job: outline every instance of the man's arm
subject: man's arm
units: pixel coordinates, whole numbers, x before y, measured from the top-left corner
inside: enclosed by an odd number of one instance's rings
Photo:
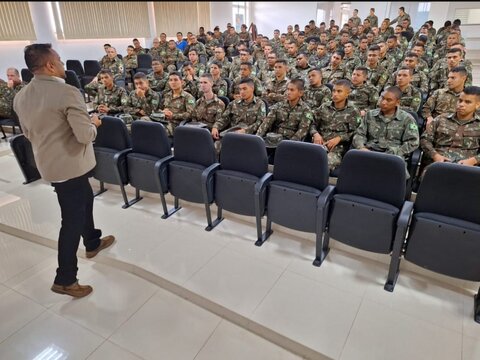
[[[367,120],[369,117],[369,112],[367,112],[367,115],[361,119],[360,124],[357,129],[356,128],[355,134],[353,137],[352,144],[354,148],[359,149],[364,148],[366,145],[368,140],[367,136],[368,132],[368,125]]]
[[[92,122],[88,114],[84,100],[78,90],[73,88],[69,89],[66,88],[64,95],[65,96],[64,103],[66,104],[65,113],[67,121],[72,129],[75,137],[79,143],[88,144],[94,140],[97,134],[96,126]]]
[[[419,137],[418,126],[412,116],[406,123],[406,127],[402,137],[402,144],[400,147],[389,150],[387,150],[387,153],[392,153],[401,156],[405,158],[411,153],[419,147]]]
[[[271,109],[263,122],[259,125],[256,135],[263,137],[265,136],[268,131],[274,123],[276,119],[276,108],[275,106],[271,108]]]

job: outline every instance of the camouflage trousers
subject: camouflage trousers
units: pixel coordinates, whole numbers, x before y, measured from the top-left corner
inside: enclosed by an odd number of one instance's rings
[[[333,151],[329,151],[327,155],[328,161],[328,165],[330,172],[331,172],[340,165],[343,157],[343,149],[339,150],[338,150],[334,147]]]

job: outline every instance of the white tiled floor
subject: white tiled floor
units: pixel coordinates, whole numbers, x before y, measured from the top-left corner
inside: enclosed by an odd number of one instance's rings
[[[80,300],[72,300],[49,291],[56,267],[56,251],[0,232],[0,359],[31,359],[50,347],[75,359],[301,359],[251,332],[257,323],[271,333],[273,339],[283,336],[303,346],[333,359],[399,360],[450,359],[474,360],[480,358],[480,325],[473,321],[473,290],[461,281],[440,281],[402,269],[395,291],[391,293],[383,291],[388,259],[374,256],[370,259],[348,252],[348,247],[333,248],[321,268],[312,267],[314,250],[313,235],[290,231],[274,226],[274,234],[261,248],[254,246],[255,228],[252,220],[227,213],[223,222],[211,232],[204,231],[205,221],[203,206],[185,203],[183,209],[165,221],[160,218],[162,213],[158,197],[147,197],[127,211],[121,208],[122,200],[118,189],[113,188],[95,200],[95,219],[105,234],[112,233],[118,237],[115,245],[99,254],[93,261],[79,260],[79,280],[94,285],[94,294]],[[0,167],[10,169],[0,175],[0,224],[23,231],[28,238],[43,237],[53,245],[59,231],[60,215],[55,195],[48,184],[41,181],[21,186],[23,179],[13,157],[0,147]],[[129,272],[128,264],[134,265],[243,317],[242,328],[188,301],[134,275],[104,263],[123,261],[122,267]]]

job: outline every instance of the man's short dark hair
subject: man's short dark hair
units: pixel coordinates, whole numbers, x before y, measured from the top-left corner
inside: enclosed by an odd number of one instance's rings
[[[251,71],[253,66],[250,62],[244,62],[240,63],[240,66],[245,65],[243,66],[248,66],[248,67]]]
[[[403,6],[399,8],[400,10],[405,11],[405,8]]]
[[[209,73],[205,73],[201,75],[200,78],[205,77],[203,78],[208,78],[213,84],[213,78],[211,74]]]
[[[355,46],[355,44],[353,40],[349,40],[344,44],[346,45],[347,44],[351,44],[354,48]]]
[[[139,79],[146,80],[147,78],[145,73],[141,72],[137,72],[134,76],[133,78],[134,80]]]
[[[450,70],[450,72],[457,73],[458,73],[462,76],[463,76],[467,77],[468,75],[467,69],[463,66],[457,66]]]
[[[129,48],[134,49],[134,46],[130,45],[126,47]]]
[[[461,25],[461,20],[460,19],[456,19],[453,21],[453,25]]]
[[[408,71],[411,77],[413,74],[413,70],[410,68],[406,66],[402,66],[398,68],[397,73],[397,75],[399,71]]]
[[[289,82],[292,84],[300,91],[304,91],[305,87],[305,83],[303,79],[297,78],[293,79]]]
[[[375,12],[375,8],[370,8],[371,11]]]
[[[397,39],[398,38],[394,35],[390,35],[392,36],[388,36],[387,40],[391,40],[392,39],[396,41]]]
[[[111,44],[107,43],[102,46],[106,47],[108,47],[106,46],[111,47]]]
[[[52,53],[52,48],[50,43],[45,43],[41,44],[32,44],[25,47],[24,52],[24,58],[28,69],[33,73],[44,67],[49,60]]]
[[[340,86],[345,87],[349,89],[351,89],[352,86],[350,81],[346,79],[342,79],[335,81],[334,86]]]
[[[369,51],[379,51],[381,50],[379,46],[375,44],[373,45],[371,45],[368,50]]]
[[[182,68],[184,68],[188,66],[192,66],[193,68],[193,63],[189,61],[185,61],[182,66]]]
[[[355,68],[354,71],[358,71],[363,73],[364,76],[368,76],[368,69],[366,67],[362,66],[359,66]]]
[[[240,80],[239,85],[244,84],[246,84],[251,87],[254,88],[254,83],[253,79],[249,78],[245,78],[245,79]]]
[[[177,71],[172,71],[174,72],[169,73],[168,78],[170,78],[172,76],[176,76],[180,79],[182,79],[182,75]]]
[[[416,53],[412,52],[408,52],[405,56],[405,58],[409,57],[418,59],[418,55]]]
[[[386,89],[385,92],[389,92],[392,93],[397,100],[400,100],[402,96],[402,92],[400,88],[397,86],[391,86]]]
[[[480,87],[476,86],[468,86],[464,88],[463,92],[467,95],[475,95],[478,102],[480,99]]]
[[[101,69],[99,73],[99,75],[107,75],[111,77],[112,78],[113,78],[113,74],[111,70],[109,69]]]
[[[209,65],[215,65],[221,69],[223,68],[223,64],[220,62],[216,60],[215,60]]]
[[[462,50],[458,48],[451,48],[447,50],[447,54],[451,53],[455,53],[457,52],[461,54],[462,54]]]
[[[308,74],[314,71],[318,72],[320,75],[322,74],[321,69],[317,67],[313,67],[315,68],[311,68],[307,73]]]
[[[452,25],[452,24],[450,20],[447,20],[446,22],[445,20],[444,27],[448,27]]]
[[[198,51],[195,49],[191,49],[187,52],[189,53],[194,52],[198,55]]]
[[[183,33],[181,32],[177,32],[176,35],[180,35],[179,34],[183,36]]]
[[[279,59],[275,61],[275,64],[280,63],[286,66],[288,66],[288,64],[286,60],[282,59]]]
[[[342,59],[344,58],[345,54],[342,50],[337,50],[332,54],[336,54],[339,55]]]
[[[134,38],[132,41],[132,42],[139,41],[137,38]]]

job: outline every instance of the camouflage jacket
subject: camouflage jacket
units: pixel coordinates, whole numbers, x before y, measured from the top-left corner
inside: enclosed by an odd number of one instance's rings
[[[345,56],[342,62],[342,65],[345,72],[346,78],[350,80],[351,79],[351,75],[356,67],[361,66],[362,62],[361,62],[360,58],[354,55],[348,58]]]
[[[398,155],[406,159],[419,145],[419,134],[417,125],[415,119],[409,114],[403,110],[397,108],[397,110],[393,117],[387,118],[382,114],[380,109],[369,110],[366,115],[361,121],[353,138],[353,146],[358,149],[365,147],[372,150]]]
[[[333,84],[336,81],[345,77],[345,72],[342,66],[340,65],[337,69],[333,69],[331,65],[329,65],[321,70],[322,74],[322,83],[324,84],[329,83]]]
[[[434,90],[443,88],[447,87],[447,82],[449,70],[448,66],[446,61],[440,60],[433,67],[430,72],[430,91],[433,92]],[[471,68],[467,67],[466,62],[461,62],[459,65],[465,66],[467,70],[467,80],[464,86],[472,86],[472,73]]]
[[[442,114],[452,113],[456,112],[456,105],[460,95],[460,93],[456,93],[451,90],[447,88],[442,88],[434,91],[432,95],[429,96],[422,109],[422,117],[426,119],[431,116],[434,118]]]
[[[284,139],[302,141],[308,133],[311,124],[314,119],[313,114],[309,106],[300,99],[297,104],[292,108],[288,101],[283,101],[276,104],[271,107],[267,116],[263,123],[258,127],[257,135],[264,137],[269,132],[273,132],[282,135]]]
[[[118,113],[123,111],[122,98],[124,97],[128,97],[128,93],[124,88],[116,86],[117,85],[113,84],[113,88],[110,90],[106,88],[103,85],[99,87],[98,91],[93,102],[95,111],[98,111],[98,105],[102,104],[106,105],[109,109],[108,114],[113,114]]]
[[[117,57],[116,57],[112,59],[114,60],[109,59],[104,61],[104,66],[112,72],[114,79],[114,80],[118,80],[124,77],[124,65],[122,60],[121,60]],[[98,78],[98,73],[97,76]]]
[[[134,47],[134,51],[136,55],[145,54],[147,53],[145,49],[142,47],[137,48],[139,49],[135,48]]]
[[[164,92],[167,87],[168,79],[168,75],[165,71],[161,76],[152,72],[147,75],[147,79],[149,80],[150,88],[155,91],[158,92]]]
[[[127,55],[122,58],[123,63],[126,70],[135,69],[138,67],[137,56],[138,55],[130,55],[132,56]]]
[[[203,96],[197,100],[196,105],[192,112],[192,121],[201,122],[207,125],[210,130],[214,123],[218,121],[221,117],[225,108],[225,104],[214,94],[214,98],[210,100],[206,100]]]
[[[402,91],[402,96],[400,100],[400,108],[404,110],[409,110],[414,112],[417,113],[420,108],[422,97],[420,90],[416,88],[411,85],[408,85],[404,91]]]
[[[245,130],[247,134],[254,134],[266,116],[266,108],[265,104],[261,99],[254,97],[252,101],[249,103],[241,99],[235,100],[229,103],[221,118],[212,126],[222,131],[224,128],[242,125],[246,126]]]
[[[138,97],[134,89],[130,94],[125,93],[121,100],[122,107],[125,113],[129,113],[135,120],[145,115],[140,114],[141,109],[145,112],[146,116],[149,116],[159,108],[160,101],[160,97],[158,93],[149,88],[146,92],[144,97]]]
[[[230,71],[229,78],[233,80],[234,80],[240,76],[240,63],[237,64],[235,63],[231,66]],[[258,70],[256,66],[252,64],[252,70],[251,75],[256,77],[258,72]]]
[[[459,121],[455,113],[443,114],[435,118],[427,127],[421,138],[421,146],[426,155],[431,159],[437,153],[450,159],[455,162],[473,157],[475,157],[477,164],[480,164],[480,117],[477,113],[472,120],[466,121]]]
[[[224,44],[223,42],[224,47],[233,46],[237,46],[240,40],[240,39],[237,33],[236,33],[232,35],[228,34],[224,37]]]
[[[326,55],[322,56],[324,57],[319,57],[316,55],[314,55],[309,58],[309,64],[313,67],[322,68],[327,67],[330,61],[330,56]]]
[[[356,86],[352,85],[351,91],[348,97],[349,104],[355,107],[360,111],[364,110],[365,111],[370,110],[376,108],[379,97],[377,90],[373,85],[367,83],[356,87]]]
[[[17,85],[12,88],[9,88],[7,82],[0,81],[0,118],[10,118],[13,114],[13,101],[15,96],[25,85],[25,83],[21,83]]]
[[[214,80],[212,88],[213,92],[218,96],[223,96],[228,97],[229,93],[228,85],[226,81],[222,78],[220,77],[219,79],[215,80]]]
[[[341,141],[337,146],[337,150],[343,151],[348,150],[352,137],[361,121],[360,111],[354,106],[347,102],[347,105],[342,109],[337,109],[332,101],[328,103],[324,103],[320,108],[315,111],[315,119],[310,128],[310,133],[312,136],[319,133],[325,142],[339,136]]]
[[[206,55],[206,51],[205,46],[204,44],[198,41],[196,42],[198,43],[187,45],[184,51],[184,55],[188,55],[188,52],[193,49],[195,49],[200,57],[200,55]]]
[[[166,66],[172,65],[176,65],[177,62],[181,61],[185,61],[185,57],[181,51],[176,48],[172,50],[168,49],[167,49],[162,57],[162,63]]]
[[[173,113],[173,118],[169,121],[177,125],[182,121],[185,120],[189,121],[191,118],[193,110],[195,106],[195,98],[190,94],[184,91],[181,92],[180,96],[176,97],[173,97],[173,93],[174,92],[170,91],[165,94],[161,106],[162,109],[170,109]]]
[[[206,69],[205,65],[199,62],[197,62],[197,63],[193,65],[193,67],[195,71],[195,76],[199,77],[205,73]]]
[[[254,94],[259,97],[262,96],[263,92],[264,91],[263,86],[259,79],[253,76],[250,76],[254,83]],[[239,75],[233,82],[233,86],[234,88],[237,87],[242,79]]]
[[[368,73],[368,83],[376,87],[378,92],[380,92],[383,88],[385,84],[388,79],[389,74],[385,68],[379,64],[378,64],[376,68],[370,68],[368,64],[364,64],[367,69]]]
[[[288,78],[284,78],[283,80],[279,81],[275,78],[271,81],[267,82],[263,94],[262,98],[266,101],[269,106],[273,105],[276,103],[286,100],[286,91],[289,80]]]
[[[194,76],[192,80],[188,80],[185,78],[183,78],[183,90],[187,92],[192,95],[195,99],[197,99],[201,96],[199,88],[199,78],[195,77]]]
[[[373,29],[373,27],[378,27],[378,17],[375,15],[370,15],[365,18],[370,21],[370,25]]]
[[[424,72],[416,70],[415,70],[412,77],[411,81],[411,85],[419,89],[422,93],[427,94],[428,94],[429,86],[429,81],[427,76]],[[398,70],[391,75],[389,79],[386,83],[386,85],[391,86],[393,86],[396,82],[396,78],[398,71]]]
[[[308,104],[313,111],[320,107],[323,103],[331,101],[331,91],[326,85],[322,85],[317,87],[308,86],[305,91],[303,96],[303,100]]]
[[[225,57],[223,61],[219,61],[222,63],[221,73],[220,75],[222,78],[229,77],[231,71],[232,65],[232,63]],[[210,59],[207,65],[207,72],[210,72],[210,65],[216,60],[214,57]]]
[[[289,73],[288,76],[290,79],[294,79],[298,78],[304,80],[305,83],[309,82],[308,81],[308,73],[312,67],[308,66],[305,68],[301,68],[297,66],[293,68],[292,68]]]
[[[205,46],[207,56],[211,57],[212,56],[214,55],[214,48],[220,46],[220,42],[216,39],[214,38],[211,40],[206,41]]]
[[[162,60],[164,55],[167,48],[167,46],[160,46],[156,48],[154,47],[150,48],[149,53],[152,57],[153,60]]]
[[[269,66],[266,66],[260,70],[257,77],[262,83],[267,84],[275,79],[275,74],[273,66],[271,69]]]

